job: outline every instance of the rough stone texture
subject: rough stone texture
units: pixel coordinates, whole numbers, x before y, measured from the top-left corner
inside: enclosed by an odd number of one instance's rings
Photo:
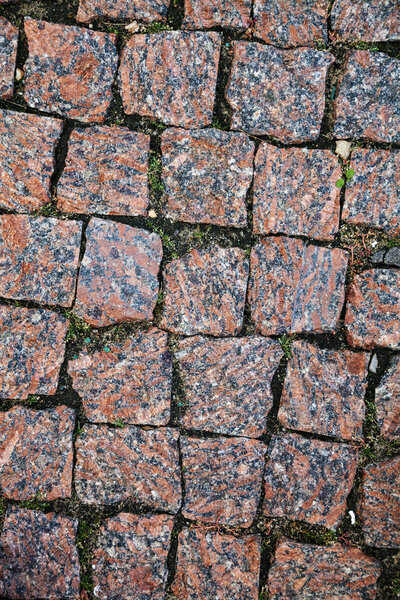
[[[17,300],[30,300],[41,304],[58,305],[66,307],[72,306],[74,299],[81,239],[82,223],[73,221],[65,221],[52,218],[32,217],[25,215],[13,215],[0,215],[0,296]]]
[[[399,327],[400,305],[400,272],[394,269],[371,269],[356,275],[353,282],[348,287],[345,321],[346,335],[348,343],[352,346],[369,349],[376,346],[381,347],[400,348],[400,331]]]
[[[75,486],[79,499],[86,504],[115,504],[130,498],[134,503],[142,503],[153,509],[174,513],[178,512],[181,502],[181,486],[178,447],[179,432],[175,429],[163,428],[146,431],[132,425],[121,428],[111,428],[107,426],[86,425],[76,442],[77,460],[75,470]]]
[[[221,525],[250,527],[255,517],[261,493],[264,464],[264,459],[266,448],[262,442],[243,438],[202,439],[183,437],[181,441],[181,446],[185,495],[182,513],[184,517],[206,523],[216,523]]]
[[[246,195],[252,181],[253,167],[254,144],[245,134],[221,131],[217,129],[187,131],[183,129],[169,129],[163,133],[161,146],[163,170],[162,175],[167,203],[166,216],[172,219],[195,223],[201,222],[224,226],[245,227],[247,224]]]
[[[362,437],[365,412],[364,398],[367,384],[369,354],[344,351],[324,350],[302,341],[296,341],[292,346],[292,356],[289,362],[280,404],[278,418],[282,425],[288,428],[323,435],[337,437],[349,440]]]
[[[264,515],[302,521],[335,529],[346,512],[346,499],[351,490],[357,467],[357,453],[350,445],[307,439],[295,434],[288,434],[284,436],[273,436],[269,446],[265,477]]]
[[[114,598],[122,598],[126,600],[164,600],[167,575],[167,559],[173,525],[173,516],[149,514],[140,516],[128,513],[120,513],[115,517],[107,520],[102,526],[100,532],[96,550],[94,551],[93,578],[96,597],[101,599]]]
[[[17,406],[6,412],[0,412],[0,481],[1,495],[8,499],[22,501],[39,496],[41,500],[53,500],[57,498],[67,498],[71,496],[72,467],[73,457],[72,437],[75,419],[75,411],[64,406],[59,406],[53,409],[34,411],[24,407]]]
[[[50,178],[53,171],[55,147],[62,129],[62,120],[22,113],[13,112],[0,109],[0,208],[20,212],[31,212],[36,211],[51,200],[50,191]]]
[[[400,455],[398,457],[381,462],[368,465],[363,471],[361,493],[360,512],[366,544],[370,546],[385,548],[400,548],[400,498],[399,494],[400,484]]]
[[[55,393],[57,389],[59,372],[64,358],[65,344],[65,336],[67,331],[68,321],[60,315],[44,309],[32,309],[7,306],[0,306],[0,397],[4,399],[25,399],[31,394],[37,394],[50,395]]]
[[[339,39],[346,40],[383,41],[397,40],[400,39],[400,13],[398,0],[336,0],[332,8],[331,15],[332,27]]]
[[[5,99],[11,98],[13,94],[14,84],[14,73],[16,64],[16,60],[18,39],[18,28],[12,25],[9,21],[2,17],[0,17],[0,98]]]
[[[245,258],[244,251],[238,248],[230,248],[226,249],[213,246],[206,249],[194,249],[182,258],[171,261],[164,269],[164,287],[165,297],[161,322],[161,327],[185,335],[193,335],[199,333],[209,334],[217,336],[238,334],[242,326],[248,273],[248,262]]]
[[[251,22],[251,16],[252,0],[185,0],[184,4],[185,14],[183,22],[183,27],[187,29],[204,29],[217,27],[221,27],[229,29],[244,30],[250,26]]]
[[[251,254],[251,270],[249,286],[249,299],[251,306],[251,314],[258,332],[265,335],[288,333],[332,332],[337,329],[344,301],[347,254],[339,248],[330,249],[306,244],[300,240],[282,237],[264,239],[253,248]]]
[[[272,407],[273,399],[271,381],[283,355],[279,342],[261,337],[242,337],[238,339],[222,339],[216,340],[198,336],[184,339],[179,344],[179,350],[176,354],[179,364],[185,393],[186,409],[182,421],[186,428],[210,431],[230,435],[240,435],[258,438],[266,432],[267,416]]]
[[[340,198],[340,190],[335,184],[342,175],[341,168],[337,159],[329,150],[298,148],[280,148],[263,142],[258,150],[255,161],[253,231],[258,234],[281,233],[288,235],[302,235],[321,240],[332,240],[339,229]]]
[[[85,23],[96,21],[103,18],[110,19],[117,21],[126,20],[138,20],[148,22],[159,20],[165,20],[169,5],[169,0],[118,0],[118,3],[113,0],[80,0],[77,16],[77,21]]]
[[[398,101],[398,84],[400,77],[400,60],[391,57],[384,53],[356,50],[349,54],[343,78],[339,88],[339,93],[335,103],[335,116],[334,135],[339,138],[351,138],[355,139],[364,138],[379,142],[400,143],[400,105]]]
[[[181,600],[258,600],[258,589],[260,565],[261,543],[261,537],[257,535],[246,536],[239,538],[200,528],[198,529],[184,529],[179,533],[178,544],[177,573],[172,588],[173,593]]]
[[[152,318],[159,288],[158,272],[162,256],[162,244],[159,236],[146,230],[136,228],[120,223],[92,218],[86,231],[86,250],[80,267],[75,308],[77,314],[94,326],[104,326],[123,321],[138,321]]]
[[[60,210],[75,213],[93,213],[109,215],[146,215],[149,199],[147,174],[150,143],[150,136],[121,127],[96,126],[89,129],[75,129],[70,136],[65,168],[59,181],[57,191],[58,201],[57,205]]]
[[[105,119],[112,97],[111,89],[118,63],[118,56],[115,44],[116,38],[115,34],[110,34],[77,27],[39,21],[25,17],[25,28],[29,49],[29,55],[25,65],[25,90],[24,97],[28,105],[39,110],[58,113],[63,116],[80,120],[84,122],[101,122]]]
[[[234,53],[232,71],[226,93],[226,97],[233,110],[232,129],[238,129],[256,135],[269,135],[277,138],[286,143],[314,140],[318,138],[325,105],[325,82],[327,70],[335,59],[330,53],[304,48],[286,51],[257,43],[241,42],[233,42]]]
[[[168,349],[168,337],[165,332],[152,328],[147,332],[141,331],[118,344],[108,344],[107,351],[103,350],[90,354],[86,351],[81,352],[78,358],[69,363],[68,372],[72,378],[74,388],[81,396],[86,417],[93,422],[114,422],[120,419],[126,423],[135,424],[166,425],[170,417],[170,409],[172,374],[172,357]]]
[[[298,543],[285,538],[279,539],[268,578],[269,598],[275,600],[339,600],[374,600],[377,592],[377,580],[382,572],[378,561],[354,547],[346,547],[337,543],[330,546],[321,546]]]
[[[132,36],[125,45],[122,54],[120,73],[120,83],[124,109],[127,114],[137,114],[158,119],[167,124],[189,128],[206,126],[211,123],[214,103],[221,38],[220,34],[216,33],[173,31],[165,31],[156,35],[146,34]]]
[[[53,513],[44,514],[38,511],[23,509],[16,507],[10,507],[7,511],[0,542],[0,594],[4,597],[21,600],[36,599],[79,599],[80,582],[79,577],[80,570],[78,553],[75,543],[78,521],[68,516],[63,516]]]
[[[382,379],[375,391],[375,401],[377,417],[380,427],[382,436],[388,439],[394,440],[400,438],[400,359],[398,357],[392,359],[389,369]]]
[[[391,247],[386,253],[384,259],[385,263],[389,265],[400,267],[400,247]]]
[[[379,228],[394,236],[400,235],[400,150],[392,150],[354,149],[351,158],[351,167],[354,171],[354,176],[347,184],[342,217],[345,222],[361,225],[366,225]]]

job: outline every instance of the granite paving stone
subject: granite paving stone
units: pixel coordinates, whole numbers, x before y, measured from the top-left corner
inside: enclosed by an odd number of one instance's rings
[[[16,27],[6,19],[0,16],[0,98],[4,99],[8,99],[13,96],[14,84],[14,73],[16,65],[16,61],[18,40],[18,28]]]
[[[75,486],[78,497],[84,504],[116,504],[128,499],[139,504],[144,504],[149,508],[172,513],[178,512],[181,504],[181,481],[178,448],[179,430],[164,428],[146,430],[133,426],[126,426],[122,428],[113,428],[103,425],[86,425],[75,443],[76,449]]]
[[[400,361],[399,357],[394,357],[391,362],[388,370],[383,377],[375,391],[375,401],[377,418],[382,436],[390,440],[395,440],[400,438]]]
[[[272,136],[286,143],[311,141],[318,138],[325,105],[325,81],[328,67],[335,61],[334,56],[327,52],[304,48],[292,50],[281,50],[272,46],[267,46],[257,43],[239,41],[233,43],[233,64],[229,82],[226,91],[226,97],[233,111],[232,129],[241,130],[254,135],[267,135]]]
[[[336,0],[333,5],[331,15],[332,27],[337,37],[341,40],[362,40],[367,42],[380,41],[390,41],[400,39],[400,13],[398,0]]]
[[[85,350],[79,354],[78,358],[69,362],[68,372],[72,379],[72,385],[81,397],[86,417],[92,422],[106,422],[113,423],[118,420],[131,424],[166,425],[170,417],[170,410],[172,375],[172,356],[168,349],[168,334],[153,327],[148,332],[140,331],[120,343],[111,343],[104,349],[90,354]]]
[[[185,492],[182,514],[186,518],[203,522],[235,527],[240,526],[246,528],[250,527],[255,517],[261,493],[266,447],[262,442],[250,439],[240,438],[228,438],[208,439],[181,437],[181,444],[183,473]]]
[[[186,29],[204,29],[218,27],[222,27],[227,29],[242,30],[248,29],[251,23],[251,14],[252,4],[251,0],[185,0],[184,5],[185,15],[182,26]]]
[[[120,598],[126,600],[165,600],[165,588],[168,574],[167,561],[173,525],[173,517],[166,515],[147,514],[139,515],[127,513],[119,513],[118,515],[105,521],[101,528],[96,548],[94,552],[93,575],[93,580],[96,597],[101,599],[112,598]]]
[[[165,192],[164,199],[167,204],[165,214],[171,219],[195,223],[207,223],[223,226],[243,227],[247,226],[246,195],[252,181],[253,167],[254,144],[245,134],[238,132],[227,132],[216,129],[198,130],[188,130],[172,128],[163,132],[161,145],[163,170],[162,177]]]
[[[119,21],[124,20],[139,20],[145,22],[149,22],[161,20],[165,20],[170,2],[170,0],[120,0],[116,2],[113,0],[80,0],[77,16],[77,22],[88,23],[102,19]]]
[[[366,139],[378,142],[400,143],[400,105],[398,101],[398,89],[400,77],[400,60],[381,52],[375,52],[364,50],[355,50],[348,55],[342,80],[339,86],[339,92],[335,102],[335,116],[334,135],[339,138]]]
[[[105,33],[78,27],[41,21],[25,17],[25,29],[29,50],[29,55],[24,67],[25,71],[24,81],[25,85],[24,99],[30,107],[43,111],[52,112],[88,123],[104,121],[112,98],[111,88],[117,68],[118,58],[115,34]]]
[[[75,411],[65,406],[59,406],[52,409],[35,411],[22,406],[17,406],[6,412],[0,412],[0,485],[1,495],[8,499],[22,501],[38,497],[42,500],[50,501],[59,498],[67,498],[71,496],[71,491],[73,452],[72,441],[75,419]]]
[[[284,436],[273,436],[269,445],[265,476],[265,496],[263,508],[265,515],[269,517],[285,517],[291,520],[303,521],[313,525],[319,525],[335,530],[346,513],[346,499],[352,488],[357,466],[357,451],[350,445],[304,438],[296,434],[288,434]]]
[[[278,341],[256,336],[227,339],[209,339],[200,335],[180,340],[176,355],[179,365],[184,388],[186,407],[182,422],[187,429],[195,429],[230,435],[253,437],[257,438],[266,433],[267,416],[273,405],[271,381],[284,354]]]
[[[142,34],[132,36],[125,45],[122,54],[120,72],[120,84],[124,109],[127,114],[137,114],[161,120],[165,124],[186,127],[203,127],[211,124],[216,86],[221,39],[221,34],[213,32],[165,31],[158,34]]]
[[[340,198],[340,190],[335,184],[342,175],[341,167],[336,157],[328,150],[300,148],[280,148],[263,142],[257,152],[255,162],[253,224],[253,229],[256,234],[281,233],[288,235],[301,235],[321,240],[332,240],[339,229]]]
[[[89,129],[78,128],[73,131],[69,139],[66,164],[58,184],[57,193],[58,200],[57,205],[60,210],[72,213],[94,213],[108,215],[126,215],[131,216],[146,215],[149,202],[148,177],[148,169],[150,142],[150,137],[140,132],[134,132],[124,127],[110,126],[95,126]]]
[[[6,514],[3,530],[0,539],[0,594],[4,597],[21,600],[36,599],[78,599],[80,588],[80,569],[78,552],[75,545],[78,521],[73,518],[53,513],[47,513],[15,507],[9,507]]]
[[[115,222],[92,218],[86,231],[86,249],[80,268],[75,306],[76,313],[92,325],[99,327],[125,321],[132,322],[148,319],[152,319],[159,289],[158,274],[162,256],[162,244],[159,236],[146,230]]]

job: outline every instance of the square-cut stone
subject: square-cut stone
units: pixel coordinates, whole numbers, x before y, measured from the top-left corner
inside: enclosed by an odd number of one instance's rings
[[[306,48],[291,50],[281,50],[273,47],[251,42],[233,42],[234,53],[232,70],[225,96],[233,110],[232,129],[244,131],[251,134],[272,136],[286,143],[310,141],[318,138],[325,107],[325,81],[328,68],[335,59],[330,53]]]
[[[391,363],[388,370],[383,377],[379,385],[375,391],[375,401],[377,417],[382,436],[388,439],[394,440],[400,438],[400,359],[397,357],[392,359]]]
[[[53,409],[35,411],[21,406],[17,406],[6,412],[0,412],[0,486],[2,496],[8,499],[22,501],[39,496],[41,500],[53,500],[59,498],[67,498],[71,496],[71,491],[73,452],[72,440],[75,418],[75,411],[64,406],[59,406]]]
[[[28,105],[41,111],[58,113],[64,116],[86,122],[104,122],[112,97],[112,86],[118,63],[118,53],[115,45],[116,35],[77,27],[40,21],[25,17],[25,29],[29,50],[28,58],[25,64],[25,74],[24,79],[25,89],[24,98]]]
[[[16,65],[16,60],[18,40],[18,28],[11,24],[9,21],[2,17],[0,17],[0,98],[5,99],[11,98],[13,94],[14,84],[14,73]]]
[[[252,0],[184,0],[185,16],[183,22],[183,27],[187,29],[204,29],[218,27],[222,27],[228,29],[243,30],[248,28],[251,23],[251,16]]]
[[[121,223],[92,218],[86,231],[86,250],[80,267],[75,307],[77,314],[93,325],[100,327],[123,321],[136,321],[152,319],[159,289],[158,274],[162,256],[162,244],[159,236],[146,230],[132,227]]]
[[[207,223],[224,226],[243,227],[247,226],[246,196],[252,181],[253,167],[254,143],[243,133],[221,131],[217,129],[197,130],[190,131],[173,128],[165,131],[162,135],[161,149],[163,170],[162,177],[167,205],[166,216],[172,219],[194,223]]]
[[[184,388],[186,407],[182,422],[187,429],[203,430],[230,435],[237,435],[258,438],[266,432],[267,416],[273,405],[273,396],[271,386],[272,379],[283,355],[279,342],[258,336],[229,339],[212,339],[196,336],[180,340],[176,355],[179,365]]]
[[[335,0],[331,13],[332,28],[338,39],[343,40],[361,40],[369,42],[376,41],[390,41],[400,39],[400,13],[398,0]]]
[[[123,49],[120,72],[120,83],[124,109],[127,114],[137,114],[158,119],[167,124],[189,128],[211,125],[215,95],[221,40],[221,35],[215,32],[164,31],[156,35],[151,34],[135,35],[130,38]]]
[[[146,215],[149,201],[148,180],[148,160],[150,145],[150,136],[121,127],[96,126],[91,128],[78,128],[73,131],[69,139],[68,150],[65,167],[58,184],[57,193],[58,200],[57,207],[64,212],[112,215],[126,215],[131,216]]]
[[[138,20],[148,22],[160,20],[164,20],[166,17],[170,1],[166,0],[118,0],[118,3],[114,0],[80,0],[77,16],[76,18],[78,22],[89,23],[101,19],[105,19],[118,21],[125,20]]]
[[[0,296],[11,299],[33,301],[41,304],[56,305],[67,307],[72,306],[74,299],[79,257],[82,227],[82,223],[41,217],[32,217],[25,215],[8,215],[0,215]]]

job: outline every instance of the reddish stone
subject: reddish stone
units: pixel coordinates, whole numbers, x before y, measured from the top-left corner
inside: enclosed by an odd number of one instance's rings
[[[394,440],[400,438],[400,358],[394,358],[391,363],[389,369],[382,379],[375,391],[375,401],[377,417],[380,427],[382,436],[388,439]]]
[[[233,110],[232,129],[241,130],[256,135],[268,135],[279,139],[285,143],[308,141],[318,138],[325,107],[325,81],[327,70],[335,59],[330,53],[304,48],[286,51],[257,43],[241,42],[233,42],[234,53],[232,71],[226,93],[226,97]]]
[[[78,521],[68,516],[63,516],[53,513],[44,514],[38,511],[23,509],[16,507],[10,507],[7,511],[3,529],[0,540],[0,594],[4,597],[21,600],[38,599],[79,599],[80,581],[79,575],[80,571],[78,552],[75,544]]]
[[[73,213],[93,213],[109,215],[127,215],[131,216],[146,215],[149,199],[147,174],[150,143],[150,136],[121,127],[96,126],[91,128],[75,129],[70,136],[65,168],[59,181],[57,191],[58,201],[57,205],[60,210]]]
[[[304,521],[313,525],[319,525],[335,529],[345,514],[346,510],[346,499],[352,488],[357,466],[357,452],[350,445],[307,439],[295,434],[289,434],[284,436],[273,436],[269,446],[265,477],[264,514],[269,517],[285,517],[291,520]]]
[[[400,14],[398,0],[336,0],[331,10],[332,27],[338,39],[345,40],[383,41],[400,40]]]
[[[118,3],[113,0],[80,0],[77,16],[76,18],[78,22],[88,23],[105,18],[117,21],[126,20],[138,20],[148,22],[165,19],[167,14],[169,4],[169,0],[130,0],[118,0]]]
[[[161,146],[163,170],[162,175],[167,203],[166,216],[172,219],[195,223],[201,222],[224,226],[243,227],[247,226],[246,195],[252,181],[253,167],[254,144],[245,134],[221,131],[216,129],[200,130],[169,129],[163,133]]]
[[[137,114],[158,119],[167,124],[189,128],[211,125],[215,94],[221,39],[220,34],[213,32],[209,33],[177,31],[165,31],[155,35],[135,35],[130,38],[123,49],[121,62],[120,81],[124,109],[127,114]]]
[[[159,289],[158,274],[162,256],[162,244],[159,236],[146,230],[136,228],[120,223],[92,218],[86,231],[86,250],[80,268],[75,306],[77,314],[93,325],[100,327],[123,321],[136,321],[152,319]]]
[[[18,308],[9,306],[0,306],[0,397],[6,399],[26,399],[30,394],[49,395],[56,393],[59,373],[64,357],[65,345],[65,336],[67,331],[68,321],[59,314],[43,309]]]
[[[183,437],[181,441],[181,446],[185,495],[182,513],[184,517],[201,522],[232,526],[250,527],[255,517],[261,494],[264,459],[266,448],[262,442],[243,438],[232,438],[202,439]]]
[[[248,262],[245,258],[244,251],[238,248],[230,248],[226,249],[213,246],[203,250],[194,249],[182,258],[171,261],[164,270],[164,287],[165,297],[160,327],[186,335],[201,333],[218,336],[225,335],[235,335],[239,333],[242,326],[248,273]]]
[[[53,409],[34,411],[24,407],[17,406],[6,412],[0,412],[0,485],[3,496],[8,499],[22,501],[39,496],[41,500],[53,500],[57,498],[67,498],[71,496],[72,467],[73,457],[72,437],[75,419],[75,411],[63,406],[59,406]]]
[[[185,0],[184,4],[185,10],[185,17],[183,21],[183,27],[187,29],[205,29],[217,27],[232,29],[244,30],[250,27],[251,21],[251,12],[252,4],[251,0]]]
[[[55,147],[62,129],[62,120],[22,113],[7,111],[0,109],[0,208],[20,212],[31,212],[36,211],[51,200],[50,191],[50,179],[53,171]]]
[[[324,350],[302,341],[297,341],[292,346],[292,356],[289,362],[280,404],[278,418],[282,425],[288,428],[322,435],[338,437],[349,440],[362,437],[365,412],[364,398],[367,382],[368,354],[343,351]]]
[[[178,544],[177,572],[172,587],[173,594],[180,600],[253,600],[258,600],[258,589],[260,565],[261,543],[261,537],[257,535],[249,535],[238,538],[201,528],[197,529],[182,529],[179,535]]]
[[[77,27],[39,21],[25,17],[25,33],[28,41],[29,55],[25,65],[25,90],[24,97],[28,105],[42,111],[59,113],[63,116],[87,122],[104,122],[112,97],[112,86],[118,62],[118,54],[115,44],[116,38],[115,34],[110,34]]]
[[[57,220],[53,218],[33,217],[22,215],[10,215],[0,215],[0,296],[18,300],[30,300],[41,304],[58,305],[66,307],[72,306],[74,299],[79,256],[82,226],[81,222]]]
[[[267,416],[272,407],[273,399],[271,381],[283,355],[279,342],[258,336],[232,339],[211,339],[198,336],[181,339],[176,357],[178,359],[185,393],[186,409],[182,421],[186,428],[209,431],[230,435],[241,435],[249,437],[259,437],[266,432]]]
[[[371,269],[356,275],[352,284],[348,287],[345,323],[347,341],[351,346],[369,349],[373,347],[381,347],[400,348],[400,331],[399,327],[400,307],[400,272],[394,269]]]
[[[13,95],[14,81],[14,73],[16,64],[16,60],[18,40],[18,28],[12,25],[9,21],[2,17],[0,17],[0,98],[5,99],[11,98]]]
[[[164,600],[166,582],[168,573],[167,561],[173,524],[173,516],[149,514],[140,516],[128,513],[119,513],[116,517],[106,520],[101,528],[96,548],[94,552],[93,579],[96,598],[120,598],[126,600]]]
[[[249,285],[249,299],[251,306],[251,313],[258,333],[265,335],[286,333],[333,332],[337,329],[344,300],[347,263],[347,254],[339,248],[325,248],[306,244],[300,240],[283,237],[262,239],[251,251],[251,271]]]

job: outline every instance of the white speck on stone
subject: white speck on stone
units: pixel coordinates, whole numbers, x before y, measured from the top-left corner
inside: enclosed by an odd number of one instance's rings
[[[93,590],[93,592],[94,596],[99,597],[100,597],[100,585],[97,585]]]
[[[336,154],[342,158],[343,160],[347,160],[350,154],[351,148],[351,142],[344,140],[337,140],[336,143]]]
[[[350,510],[349,513],[350,518],[351,522],[351,525],[354,525],[356,523],[356,519],[354,511]]]
[[[369,367],[369,371],[373,373],[376,373],[378,365],[378,359],[376,354],[373,354]]]

